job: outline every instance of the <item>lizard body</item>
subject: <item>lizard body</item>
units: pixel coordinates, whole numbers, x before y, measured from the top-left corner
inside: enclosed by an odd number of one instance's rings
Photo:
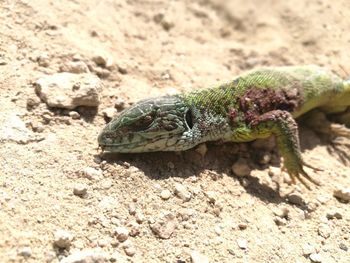
[[[123,111],[106,126],[98,137],[98,141],[103,150],[123,153],[161,151],[181,151],[189,149],[203,142],[219,140],[225,141],[244,142],[275,135],[280,153],[284,160],[284,165],[294,182],[296,178],[306,185],[304,178],[316,183],[303,169],[303,165],[307,166],[301,158],[297,125],[294,119],[315,108],[319,108],[327,113],[344,112],[350,104],[350,81],[343,81],[341,78],[321,67],[311,65],[307,66],[276,67],[256,69],[235,78],[231,82],[211,88],[198,90],[187,93],[144,100]]]

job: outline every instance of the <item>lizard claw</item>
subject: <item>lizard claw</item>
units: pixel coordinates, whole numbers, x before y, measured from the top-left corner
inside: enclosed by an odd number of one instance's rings
[[[312,189],[308,182],[306,181],[308,181],[318,186],[321,185],[319,181],[318,181],[313,178],[306,172],[305,171],[302,166],[297,169],[288,169],[287,167],[283,166],[282,166],[281,170],[284,171],[286,171],[289,175],[291,179],[291,183],[295,185],[297,180],[303,184],[308,190],[311,190]],[[322,169],[314,167],[304,162],[302,164],[307,167],[312,169],[316,171],[323,171]]]

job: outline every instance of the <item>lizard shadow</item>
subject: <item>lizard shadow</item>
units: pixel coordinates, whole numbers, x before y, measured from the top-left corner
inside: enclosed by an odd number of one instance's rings
[[[260,182],[259,178],[252,176],[238,177],[234,175],[231,169],[232,164],[240,157],[248,155],[246,144],[230,143],[226,143],[219,146],[208,143],[208,151],[203,158],[195,149],[177,153],[171,152],[159,152],[131,154],[122,154],[104,153],[102,158],[109,163],[117,163],[123,165],[127,164],[135,167],[142,171],[147,176],[153,180],[163,180],[172,177],[187,178],[194,176],[200,179],[203,176],[211,176],[213,180],[219,180],[224,174],[231,177],[233,186],[241,185],[247,192],[265,202],[278,204],[286,201],[285,197],[281,196],[279,190]]]

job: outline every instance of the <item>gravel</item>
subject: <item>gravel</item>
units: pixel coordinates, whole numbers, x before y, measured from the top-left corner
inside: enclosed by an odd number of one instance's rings
[[[69,248],[73,239],[73,235],[67,231],[63,230],[57,230],[54,234],[54,245],[60,248],[66,249],[64,248]]]
[[[191,194],[184,185],[179,183],[175,183],[175,191],[174,191],[177,196],[184,201],[189,201],[191,198]]]

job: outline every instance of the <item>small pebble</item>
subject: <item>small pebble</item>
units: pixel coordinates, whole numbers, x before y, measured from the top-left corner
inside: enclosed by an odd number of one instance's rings
[[[339,198],[341,200],[345,202],[349,202],[350,200],[350,188],[337,188],[339,189],[335,189],[333,193],[334,197]]]
[[[54,234],[54,245],[60,248],[66,248],[70,247],[71,243],[71,242],[73,239],[73,235],[70,233],[64,230],[57,230]]]
[[[247,249],[248,245],[247,247],[247,240],[245,239],[238,239],[237,242],[238,246],[242,249]]]
[[[303,255],[306,256],[307,256],[313,253],[316,253],[316,250],[313,246],[308,243],[304,244],[302,248],[303,252]]]
[[[194,263],[209,263],[209,258],[203,254],[199,253],[201,252],[196,251],[192,251],[190,255],[191,258],[191,262]]]
[[[87,194],[87,185],[83,184],[76,184],[73,189],[73,193],[74,195],[82,197],[83,196]]]
[[[139,235],[140,233],[140,225],[137,223],[133,221],[131,223],[130,221],[127,225],[130,230],[129,233],[130,236],[134,237]]]
[[[60,71],[63,72],[67,72],[79,74],[84,73],[88,73],[90,72],[88,67],[85,62],[81,61],[70,61],[60,66]]]
[[[330,227],[326,224],[320,224],[318,228],[318,234],[324,238],[326,239],[329,238],[332,231]]]
[[[150,222],[150,227],[154,234],[159,237],[163,239],[169,239],[172,235],[176,228],[178,223],[175,216],[171,213],[167,213],[159,218],[152,222]]]
[[[127,240],[129,235],[129,230],[127,228],[123,227],[118,227],[114,230],[114,234],[115,234],[118,241],[123,242]]]
[[[103,110],[102,111],[103,116],[109,120],[113,118],[117,113],[117,110],[115,108],[111,107],[107,108],[106,108]]]
[[[165,189],[161,191],[160,196],[163,200],[168,200],[171,196],[171,192],[167,189]]]
[[[273,213],[277,216],[281,218],[286,218],[287,220],[289,213],[289,209],[287,207],[281,206],[283,207],[280,207],[276,209],[273,210]]]
[[[327,219],[342,219],[342,214],[340,212],[336,211],[328,211],[326,215]]]
[[[83,173],[82,173],[85,178],[92,180],[99,180],[103,175],[101,170],[98,170],[92,167],[86,167],[85,169],[84,167]]]
[[[118,72],[124,75],[128,73],[127,66],[127,65],[120,62],[119,62],[117,66],[118,68]]]
[[[248,166],[247,161],[246,159],[241,158],[232,165],[232,169],[233,173],[237,176],[243,177],[249,175],[251,171],[250,167]]]
[[[311,253],[309,257],[311,261],[317,263],[321,263],[323,260],[322,256],[318,253]]]
[[[247,223],[242,222],[238,224],[238,228],[241,230],[245,230],[248,226]]]
[[[26,105],[27,109],[32,109],[36,107],[40,104],[41,101],[39,97],[34,95],[32,96],[28,98],[27,97]]]
[[[209,191],[204,194],[207,196],[207,197],[209,201],[209,203],[214,204],[215,204],[215,203],[217,199],[217,193],[213,191]]]
[[[80,118],[80,114],[76,111],[71,111],[70,110],[69,115],[72,119],[79,119]]]
[[[133,245],[129,245],[131,246],[124,247],[124,250],[126,255],[131,257],[135,255],[136,254],[136,250],[134,246]]]
[[[97,65],[104,68],[110,68],[113,64],[113,60],[112,58],[107,56],[97,55],[92,58],[92,62],[93,60],[96,64]]]
[[[29,246],[25,246],[21,248],[18,251],[18,255],[23,256],[21,257],[26,257],[26,258],[31,256],[32,254],[32,250]]]
[[[136,204],[134,203],[130,203],[128,206],[128,210],[130,215],[135,215],[137,210],[136,208]]]
[[[185,186],[179,183],[175,183],[175,193],[178,197],[184,201],[189,201],[191,198],[191,193],[187,190]]]
[[[143,211],[136,211],[135,218],[136,222],[140,224],[144,222],[145,221],[145,217],[143,213],[141,212]]]
[[[348,247],[343,243],[340,243],[339,246],[339,248],[345,251],[348,251]]]
[[[215,232],[219,237],[222,233],[222,228],[221,230],[220,226],[215,226],[214,229]]]
[[[205,143],[203,143],[199,145],[195,148],[195,150],[200,156],[201,154],[202,159],[205,156],[208,150],[208,149]]]
[[[95,251],[87,250],[84,250],[80,251],[76,251],[67,257],[59,261],[61,263],[91,263],[108,262],[108,259],[106,255],[102,253]]]
[[[117,98],[114,104],[114,107],[119,111],[123,110],[124,108],[125,110],[125,104],[126,104],[124,100],[118,98],[118,100]]]
[[[293,204],[301,206],[305,204],[306,202],[305,203],[304,199],[301,194],[297,193],[292,193],[288,195],[288,201]]]
[[[277,216],[275,217],[274,218],[274,223],[275,221],[276,225],[280,226],[284,226],[288,223],[287,222],[286,218],[282,218]]]

